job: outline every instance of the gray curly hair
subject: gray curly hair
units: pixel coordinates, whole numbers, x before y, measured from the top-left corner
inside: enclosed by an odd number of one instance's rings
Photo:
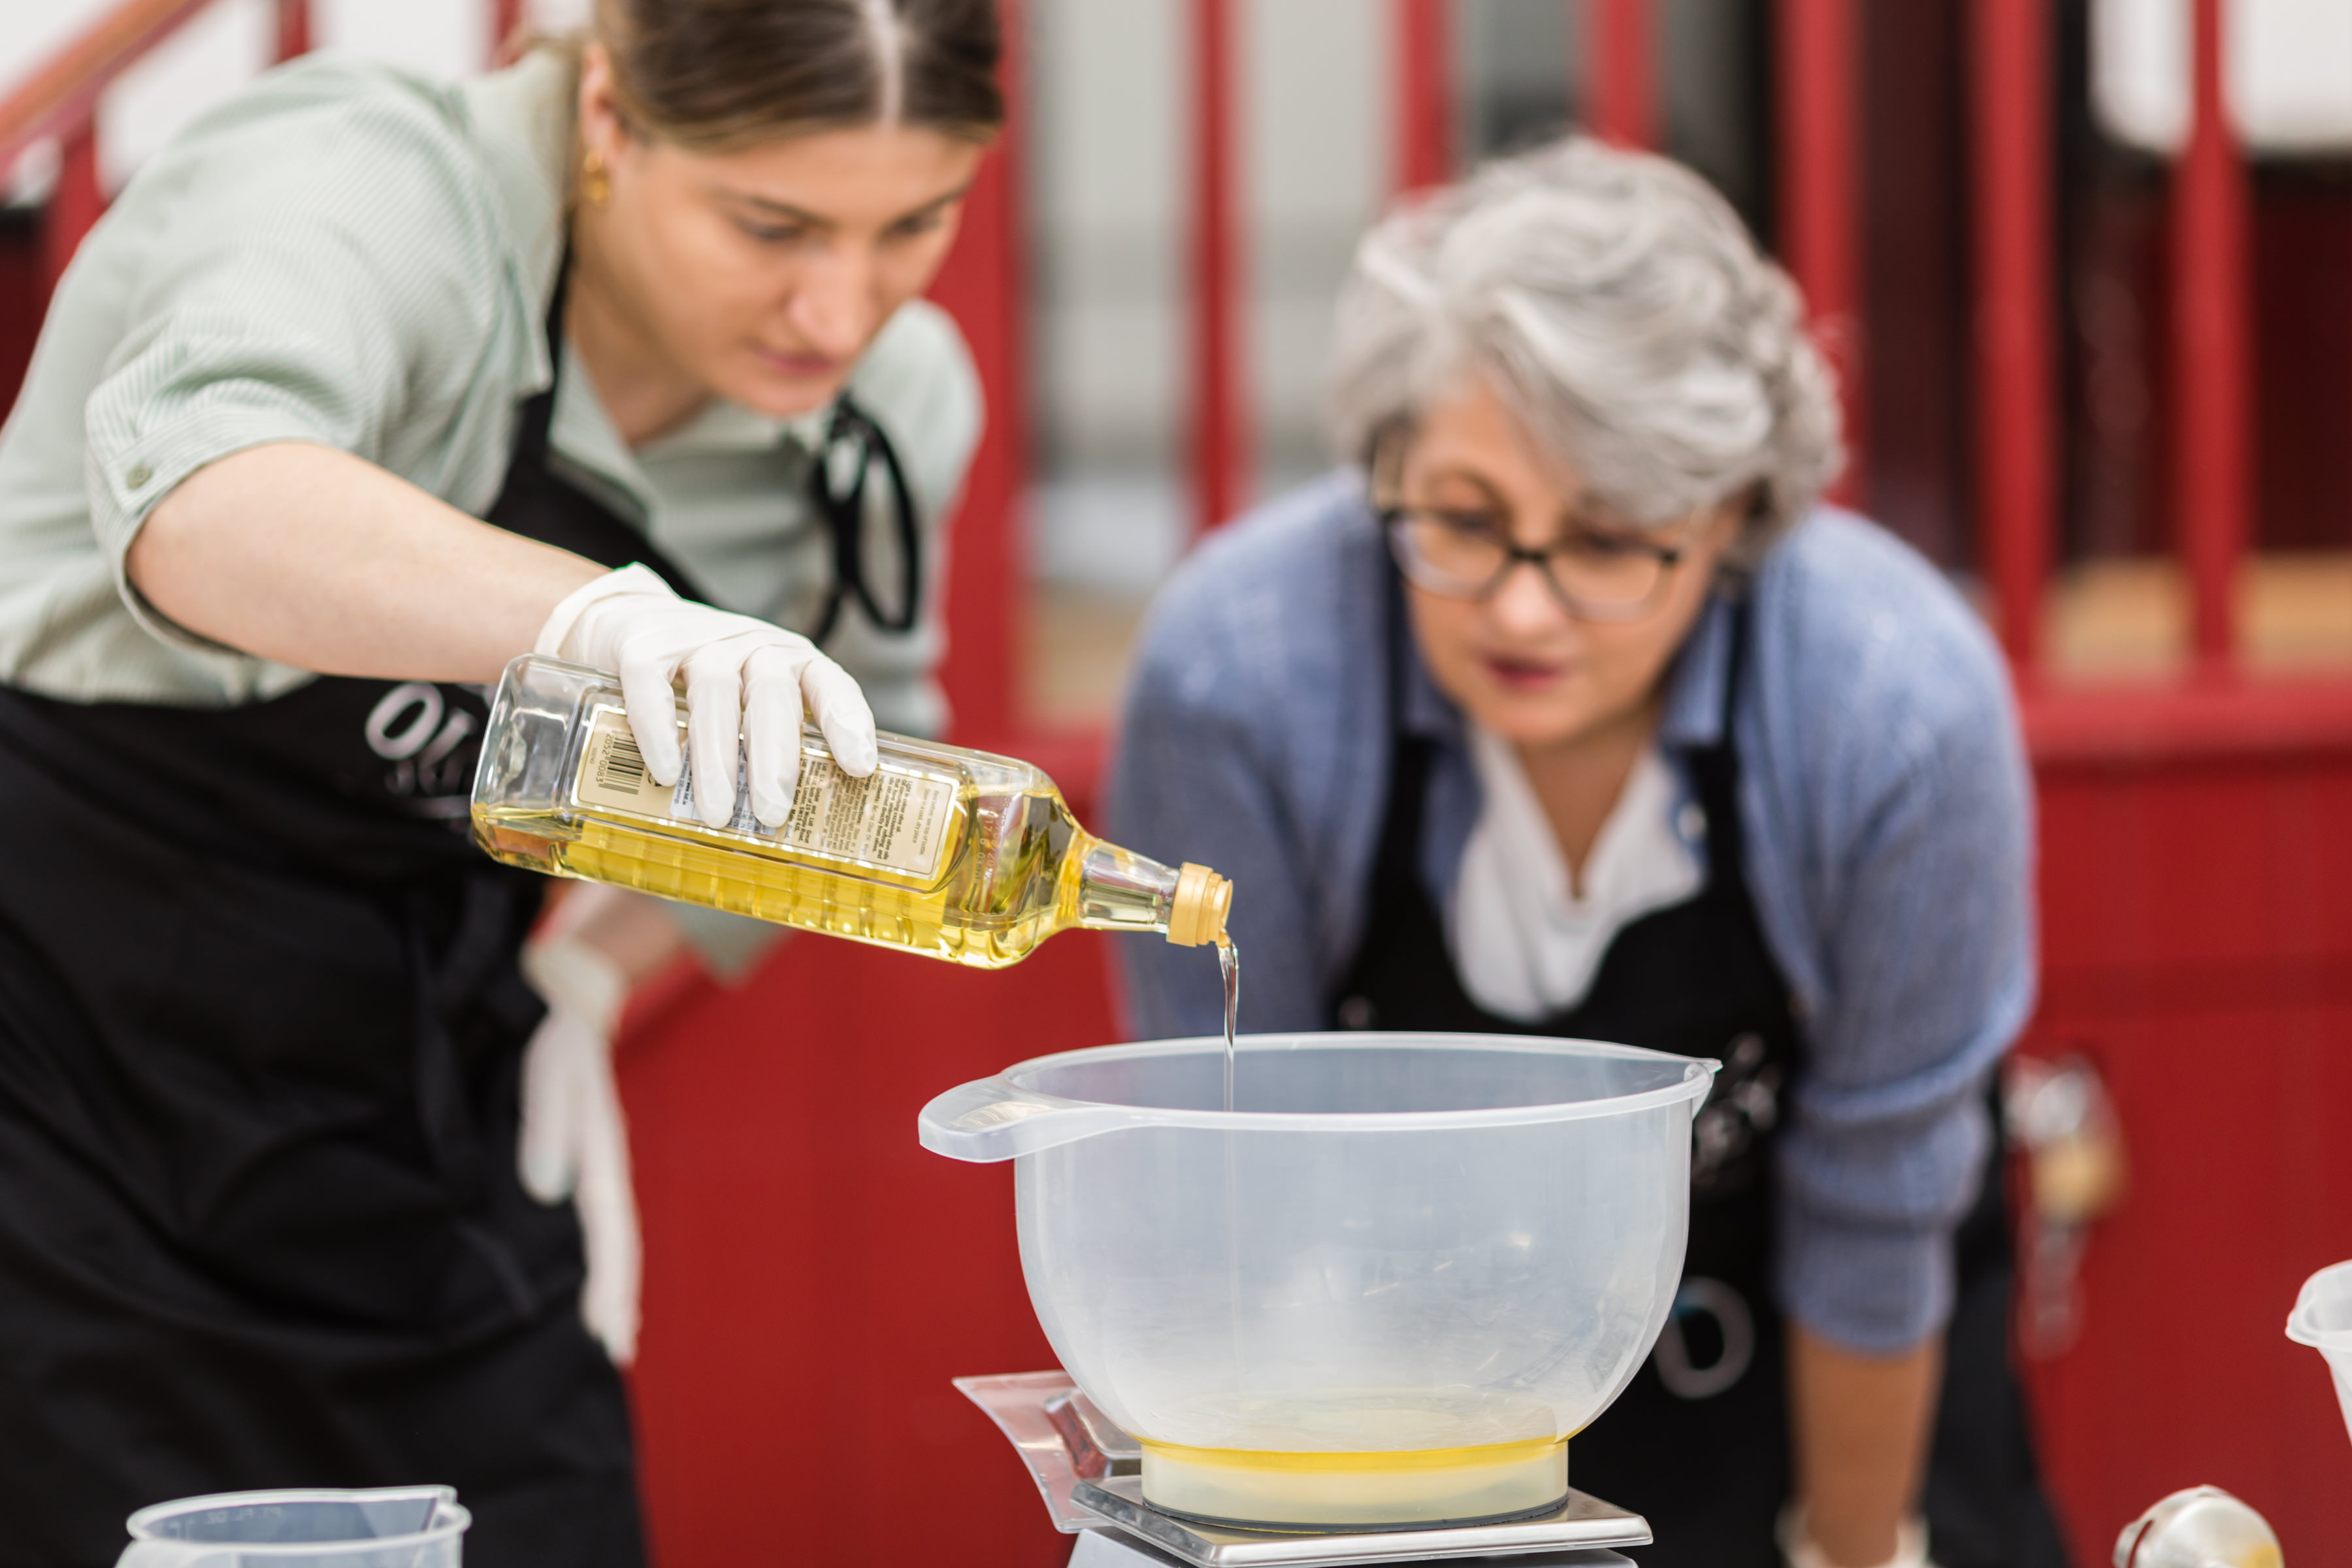
[[[1758,501],[1735,558],[1749,563],[1811,506],[1844,462],[1832,374],[1803,329],[1801,299],[1786,273],[1761,256],[1732,208],[1702,178],[1676,163],[1575,135],[1487,165],[1466,181],[1397,208],[1362,239],[1338,303],[1331,429],[1345,458],[1370,465],[1384,437],[1456,390],[1465,373],[1482,375],[1548,451],[1573,467],[1596,500],[1636,521],[1664,524],[1753,489]]]

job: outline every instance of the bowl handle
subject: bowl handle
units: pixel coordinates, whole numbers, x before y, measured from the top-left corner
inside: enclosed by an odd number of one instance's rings
[[[130,1542],[117,1560],[115,1568],[236,1568],[240,1554],[236,1546],[215,1543],[196,1543],[161,1540],[140,1540]]]
[[[919,1137],[924,1148],[950,1158],[975,1163],[994,1163],[1155,1120],[1148,1110],[1075,1101],[1021,1089],[1003,1077],[967,1083],[934,1098],[919,1115]]]

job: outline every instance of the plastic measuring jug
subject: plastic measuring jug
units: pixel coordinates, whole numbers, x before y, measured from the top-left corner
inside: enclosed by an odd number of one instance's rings
[[[2291,1340],[2318,1349],[2326,1360],[2348,1428],[2352,1428],[2352,1260],[2323,1268],[2305,1281],[2288,1320],[2285,1332]]]
[[[132,1514],[127,1523],[132,1541],[117,1561],[117,1568],[460,1568],[462,1537],[471,1520],[451,1487],[429,1486],[365,1490],[290,1489],[218,1494],[151,1505]]]
[[[1557,1506],[1568,1490],[1568,1441],[1618,1396],[1659,1334],[1676,1291],[1686,1242],[1692,1121],[1717,1064],[1610,1044],[1524,1037],[1353,1032],[1242,1037],[1233,1110],[1224,1110],[1222,1038],[1116,1046],[1035,1059],[938,1097],[919,1118],[925,1147],[964,1161],[1013,1161],[1021,1260],[1034,1305],[1064,1368],[1091,1401],[1141,1444],[1144,1497],[1162,1510],[1209,1520],[1325,1528],[1513,1517]]]

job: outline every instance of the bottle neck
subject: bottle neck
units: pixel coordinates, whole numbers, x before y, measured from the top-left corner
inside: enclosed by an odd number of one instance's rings
[[[1156,932],[1181,945],[1197,945],[1222,938],[1231,885],[1206,868],[1189,864],[1176,869],[1087,835],[1075,848],[1079,924],[1088,929]]]
[[[1180,871],[1087,835],[1076,847],[1079,923],[1087,929],[1166,933],[1174,912]]]

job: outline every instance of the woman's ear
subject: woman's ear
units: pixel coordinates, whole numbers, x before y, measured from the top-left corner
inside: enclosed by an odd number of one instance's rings
[[[602,42],[591,41],[583,48],[577,110],[581,153],[608,168],[619,160],[628,140],[627,123],[619,103],[615,74],[609,51]]]

